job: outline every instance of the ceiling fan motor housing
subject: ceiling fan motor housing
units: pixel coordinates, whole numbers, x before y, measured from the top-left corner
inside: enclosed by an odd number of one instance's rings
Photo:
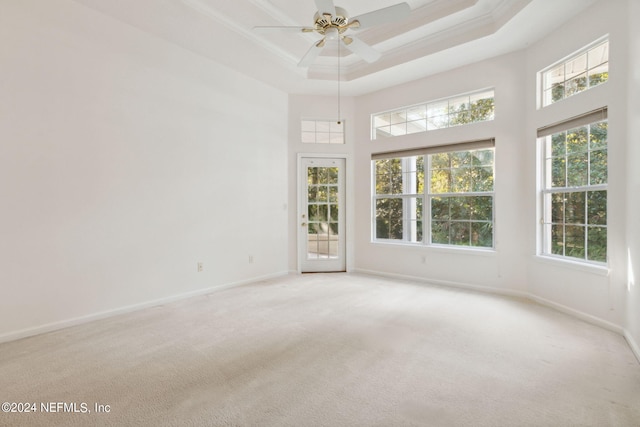
[[[321,15],[318,11],[314,15],[314,25],[315,31],[323,35],[325,35],[328,28],[335,28],[341,34],[348,29],[349,18],[345,9],[339,7],[335,7],[336,13],[335,15],[328,15],[330,14]]]

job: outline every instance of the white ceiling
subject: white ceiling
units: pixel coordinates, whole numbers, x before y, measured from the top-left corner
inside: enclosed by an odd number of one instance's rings
[[[342,48],[339,59],[337,47],[328,45],[309,69],[297,67],[297,62],[321,35],[274,31],[266,33],[253,31],[253,27],[265,25],[312,26],[316,6],[312,0],[74,0],[149,33],[222,63],[238,71],[290,93],[317,94],[335,91],[339,68],[342,94],[360,95],[526,47],[591,5],[596,0],[406,0],[412,8],[409,18],[401,22],[350,32],[383,53],[381,59],[370,64]],[[337,5],[347,10],[351,17],[395,4],[400,0],[335,0]]]

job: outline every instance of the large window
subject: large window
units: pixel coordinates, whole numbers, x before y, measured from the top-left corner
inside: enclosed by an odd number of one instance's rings
[[[434,147],[404,152],[373,155],[372,165],[374,176],[373,207],[373,241],[381,241],[490,248],[494,246],[493,230],[494,226],[494,155],[493,140],[452,145],[445,147]]]
[[[608,60],[609,54],[609,40],[601,40],[584,48],[567,59],[551,66],[539,73],[541,80],[541,87],[542,107],[546,106],[586,90],[607,81],[609,64]]]
[[[607,111],[603,109],[539,131],[544,161],[542,163],[542,206],[543,210],[542,227],[542,254],[557,257],[595,263],[605,263],[607,259],[607,181],[608,171],[607,160],[608,132]]]
[[[413,106],[372,115],[372,139],[411,134],[416,133],[494,119],[494,89],[489,89],[470,93]]]

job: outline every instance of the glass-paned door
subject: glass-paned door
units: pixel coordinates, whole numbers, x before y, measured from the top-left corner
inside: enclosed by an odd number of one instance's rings
[[[301,201],[299,213],[299,258],[302,272],[341,271],[346,271],[345,253],[344,212],[345,199],[344,182],[344,159],[301,158]]]

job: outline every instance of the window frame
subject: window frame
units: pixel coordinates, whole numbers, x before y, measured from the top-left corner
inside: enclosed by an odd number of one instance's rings
[[[491,87],[443,98],[372,114],[370,127],[371,131],[370,140],[378,140],[419,133],[482,122],[495,120],[495,88]],[[452,118],[466,112],[470,113],[476,109],[472,104],[487,99],[491,100],[490,114],[483,119],[451,124]],[[389,136],[378,136],[378,130],[384,127],[389,127]],[[429,110],[433,111],[439,104],[443,114],[435,115],[429,115]],[[455,105],[460,106],[465,106],[469,108],[455,112]],[[393,132],[394,127],[398,128],[404,126],[404,132]],[[433,124],[436,119],[447,118],[439,124]],[[474,99],[474,97],[490,93],[490,96]],[[384,125],[376,126],[379,121],[384,121]],[[409,132],[409,125],[416,127]],[[388,116],[386,122],[384,116]],[[418,122],[424,123],[418,126]],[[465,102],[461,103],[464,98]]]
[[[539,163],[537,168],[539,176],[539,205],[538,256],[556,260],[563,263],[576,264],[592,267],[607,268],[609,260],[608,251],[609,242],[608,228],[608,187],[609,153],[607,107],[538,130],[538,143]],[[571,156],[565,143],[565,154],[561,156],[553,156],[552,138],[560,133],[564,132],[566,137],[567,133],[587,126],[587,148],[584,153],[587,157],[586,183],[581,185],[569,185],[568,167],[568,160]],[[605,256],[603,261],[590,259],[589,244],[589,228],[600,228],[606,231]],[[568,227],[581,227],[584,241],[584,255],[580,257],[567,255],[566,248],[567,231]],[[605,224],[590,222],[589,213],[590,193],[605,191]],[[584,222],[572,222],[567,220],[566,206],[567,196],[584,193]],[[591,183],[592,153],[606,151],[606,182]],[[607,123],[607,138],[604,144],[604,148],[592,148],[591,144],[592,126]],[[563,159],[565,167],[564,186],[553,186],[552,165],[553,159]],[[563,254],[554,253],[553,246],[553,226],[563,226],[562,235]],[[553,196],[563,193],[562,222],[554,221],[553,204]]]
[[[608,82],[609,64],[609,35],[607,34],[558,61],[546,67],[538,72],[538,109],[544,108],[600,85]],[[598,48],[606,44],[606,60],[592,66],[589,61],[589,54]],[[567,78],[567,66],[580,60],[581,56],[585,56],[585,68],[571,77]],[[581,74],[585,74],[585,85],[582,89],[574,91],[567,95],[567,86],[573,81],[579,78]],[[591,71],[606,65],[606,70],[601,73],[607,73],[607,78],[592,85]],[[547,87],[547,81],[553,79],[550,75],[552,72],[558,70],[561,66],[563,75],[562,80],[557,83],[551,83]],[[554,87],[562,87],[562,97],[554,101],[553,96]]]
[[[468,146],[464,148],[465,143],[451,145],[444,147],[433,147],[426,149],[408,150],[391,153],[384,153],[372,156],[371,169],[372,194],[371,239],[372,243],[395,244],[423,247],[487,251],[495,251],[496,243],[495,208],[495,142],[491,139],[491,146],[479,147]],[[434,168],[432,164],[434,155],[446,153],[471,153],[484,150],[491,150],[491,165],[475,165],[480,168],[491,167],[491,189],[487,191],[458,191],[436,192],[431,188],[431,178]],[[419,156],[423,156],[424,179],[422,192],[407,192],[408,187],[403,178],[402,187],[402,193],[377,193],[378,178],[376,161],[384,159],[399,159],[403,166]],[[440,221],[434,220],[432,209],[433,198],[473,198],[475,197],[491,197],[491,218],[480,220],[472,218],[450,218]],[[378,237],[378,200],[399,199],[403,200],[402,223],[402,239]],[[453,244],[449,233],[449,243],[434,242],[433,235],[433,226],[434,222],[447,222],[449,227],[456,223],[464,223],[469,224],[469,244]],[[471,244],[473,224],[489,223],[491,227],[491,246]],[[403,206],[412,199],[423,201],[421,215],[415,214]],[[421,221],[421,229],[414,230],[409,224],[413,224]],[[400,176],[410,173],[401,168]],[[448,171],[464,169],[450,167]],[[420,234],[422,239],[415,239],[415,234]],[[408,185],[417,186],[417,182]]]
[[[304,144],[337,145],[346,145],[345,134],[345,124],[344,120],[317,119],[311,118],[302,118],[300,121],[300,141]],[[310,123],[313,123],[313,130],[306,130]],[[327,126],[328,130],[318,129],[319,126]],[[319,138],[319,135],[326,135],[326,138]],[[340,142],[334,142],[338,136],[339,138]],[[335,130],[337,126],[340,130]],[[312,134],[314,138],[309,138]]]

